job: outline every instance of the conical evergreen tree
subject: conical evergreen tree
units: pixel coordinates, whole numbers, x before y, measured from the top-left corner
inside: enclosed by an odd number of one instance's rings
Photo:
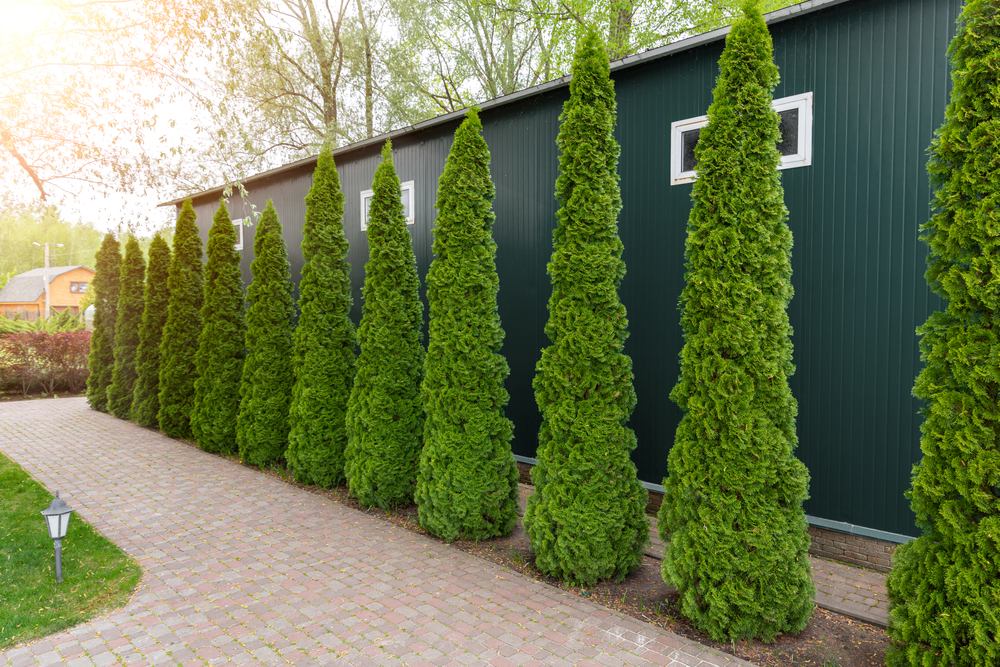
[[[130,418],[135,380],[137,376],[136,365],[136,355],[139,342],[139,329],[144,308],[144,287],[146,266],[140,246],[134,236],[130,236],[126,244],[125,255],[121,268],[120,281],[120,290],[115,331],[115,359],[111,385],[108,390],[108,410],[117,417],[124,419]]]
[[[616,102],[607,53],[593,30],[580,41],[573,60],[569,99],[563,107],[557,144],[561,152],[556,194],[559,204],[553,251],[548,270],[552,284],[546,333],[552,344],[542,352],[533,385],[542,419],[537,452],[538,465],[531,470],[536,492],[529,498],[524,524],[541,571],[587,586],[604,579],[619,580],[639,566],[649,538],[645,507],[647,497],[629,455],[636,446],[635,433],[625,425],[636,403],[630,358],[623,353],[628,321],[617,291],[626,270],[616,223],[621,204],[617,170],[619,147],[613,136],[616,119]]]
[[[169,297],[168,277],[171,260],[170,248],[158,232],[149,245],[149,260],[144,292],[144,307],[139,332],[139,343],[136,354],[136,376],[131,414],[132,419],[141,425],[152,428],[158,428],[159,395],[160,343],[167,316]]]
[[[318,159],[311,189],[306,198],[306,212],[302,245],[304,264],[300,283],[299,322],[294,334],[294,367],[295,379],[289,416],[290,434],[286,456],[289,467],[298,482],[330,488],[344,484],[344,453],[347,442],[345,417],[347,404],[354,377],[356,333],[349,316],[351,304],[350,266],[346,260],[349,247],[343,228],[343,196],[333,156],[328,148],[324,148]]]
[[[500,352],[504,335],[497,309],[498,279],[495,263],[496,245],[492,237],[494,189],[489,172],[490,155],[476,108],[472,108],[457,132],[439,184],[433,249],[435,257],[426,276],[430,314],[430,334],[421,393],[426,414],[416,494],[421,527],[448,542],[457,539],[482,540],[509,535],[517,519],[517,490],[518,472],[509,446],[513,426],[503,413],[510,396],[503,385],[510,368]]]
[[[240,384],[245,353],[245,323],[242,274],[240,268],[240,256],[235,247],[238,237],[223,199],[213,219],[213,226],[209,229],[207,251],[208,257],[205,269],[205,296],[201,314],[203,324],[195,359],[197,378],[194,384],[195,395],[191,421],[192,432],[200,447],[206,451],[236,453],[236,423],[240,397]]]
[[[192,436],[190,420],[194,402],[194,385],[197,375],[195,361],[202,324],[200,312],[204,296],[204,285],[202,259],[202,244],[196,223],[196,215],[190,199],[184,202],[176,227],[168,284],[170,294],[167,317],[163,330],[160,349],[159,406],[158,418],[160,429],[169,437],[188,438]]]
[[[414,495],[424,418],[419,390],[425,354],[422,344],[422,325],[423,307],[418,295],[419,283],[414,252],[404,218],[399,181],[392,161],[391,144],[387,141],[382,151],[382,161],[375,173],[368,227],[369,258],[365,268],[363,317],[358,331],[361,352],[347,410],[348,446],[346,452],[345,467],[350,493],[366,506],[392,507],[412,503]]]
[[[887,585],[891,606],[889,634],[894,644],[887,653],[887,665],[980,667],[1000,664],[1000,382],[1000,268],[998,210],[1000,199],[1000,99],[997,95],[996,65],[1000,60],[1000,12],[996,1],[969,0],[958,20],[958,31],[950,46],[953,86],[945,121],[933,140],[928,168],[935,193],[932,218],[923,226],[923,237],[929,247],[927,282],[948,303],[944,312],[933,313],[919,331],[925,368],[918,377],[913,394],[923,400],[922,459],[915,469],[909,497],[923,535],[897,549]]]
[[[90,286],[95,292],[94,304],[95,310],[90,352],[88,358],[87,401],[92,409],[107,412],[107,391],[111,384],[114,366],[114,334],[116,322],[121,278],[121,264],[122,260],[119,243],[109,231],[103,240],[101,247],[95,255],[95,274]]]
[[[794,456],[796,404],[787,381],[793,371],[791,333],[786,309],[792,297],[790,257],[792,244],[778,171],[779,117],[770,104],[779,73],[773,62],[771,37],[756,2],[747,2],[726,40],[707,128],[702,129],[696,152],[698,163],[686,247],[686,285],[681,296],[681,321],[686,343],[681,354],[681,376],[670,397],[685,411],[669,456],[659,530],[667,546],[662,566],[664,579],[678,587],[680,611],[715,640],[755,637],[771,642],[778,633],[800,631],[807,623],[813,607],[813,587],[808,557],[809,538],[802,503],[807,496],[808,471]]]
[[[293,302],[289,263],[281,226],[273,204],[269,199],[254,236],[254,259],[251,265],[253,278],[247,293],[249,308],[247,312],[246,345],[249,353],[244,364],[240,392],[241,398],[237,423],[237,439],[239,455],[244,462],[263,467],[281,463],[284,459],[289,433],[288,418],[294,377],[292,364],[293,344]]]

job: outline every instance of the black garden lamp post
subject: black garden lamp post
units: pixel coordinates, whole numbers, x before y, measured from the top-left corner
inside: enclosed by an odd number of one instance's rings
[[[55,499],[50,503],[49,507],[40,512],[45,518],[50,538],[54,540],[56,577],[57,583],[62,583],[61,545],[61,541],[66,535],[71,514],[74,510],[69,507],[59,496],[58,490]]]

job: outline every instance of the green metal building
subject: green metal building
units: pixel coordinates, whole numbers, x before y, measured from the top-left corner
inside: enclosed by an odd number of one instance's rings
[[[782,79],[775,93],[783,119],[784,189],[794,241],[792,266],[795,295],[790,307],[797,370],[790,383],[799,404],[797,453],[812,473],[806,511],[815,526],[896,542],[918,533],[906,497],[912,466],[920,457],[920,404],[910,393],[921,364],[915,328],[942,304],[923,281],[926,250],[918,230],[931,214],[925,152],[943,119],[951,82],[946,52],[961,8],[961,0],[813,0],[767,15]],[[682,345],[678,299],[684,284],[684,247],[690,200],[691,151],[699,121],[710,104],[726,28],[629,57],[611,65],[617,93],[623,209],[619,221],[627,272],[620,291],[631,321],[626,350],[633,360],[638,404],[630,423],[640,443],[632,456],[648,489],[660,490],[680,413],[668,396],[677,379]],[[506,335],[503,351],[510,364],[508,415],[515,424],[513,451],[522,462],[533,460],[540,420],[531,384],[535,365],[548,342],[544,334],[550,286],[546,270],[555,223],[558,117],[569,90],[566,78],[485,103],[480,114],[492,156],[500,284],[499,309]],[[345,230],[350,241],[355,321],[359,320],[367,247],[361,212],[385,138],[392,138],[397,172],[406,185],[402,194],[413,222],[410,228],[421,277],[429,268],[437,184],[461,113],[453,113],[335,151],[345,198]],[[301,230],[315,159],[307,159],[246,180],[247,200],[230,202],[235,216],[272,198],[284,227],[294,278],[301,271]],[[222,187],[194,196],[200,229],[206,238]],[[244,278],[249,283],[254,226],[242,227]]]

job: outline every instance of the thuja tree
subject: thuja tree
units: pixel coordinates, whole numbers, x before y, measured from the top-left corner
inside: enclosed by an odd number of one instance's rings
[[[356,376],[347,407],[348,445],[344,464],[350,492],[365,506],[393,507],[413,502],[424,417],[419,390],[425,355],[421,338],[423,307],[418,295],[419,283],[415,259],[400,197],[400,183],[392,163],[391,144],[387,142],[382,151],[382,160],[375,173],[367,233],[370,256],[365,268],[363,315],[358,331],[361,352],[356,365]]]
[[[552,344],[543,350],[534,381],[535,396],[542,418],[537,451],[538,465],[531,470],[536,492],[530,497],[524,522],[539,569],[546,573],[586,586],[605,579],[619,580],[639,566],[649,538],[645,509],[647,493],[638,480],[629,454],[636,446],[635,434],[625,425],[636,403],[630,358],[622,352],[627,333],[626,309],[619,299],[618,287],[626,271],[616,222],[621,206],[617,170],[619,146],[612,136],[616,120],[616,103],[607,54],[595,31],[580,40],[573,60],[570,97],[563,107],[557,144],[561,152],[556,190],[559,206],[549,271],[552,287],[546,333]]]
[[[306,209],[302,246],[304,262],[300,284],[299,319],[294,335],[294,385],[289,416],[290,433],[286,458],[289,467],[298,482],[329,488],[345,483],[344,454],[347,442],[345,417],[347,402],[353,384],[356,334],[349,313],[351,306],[350,266],[346,260],[349,247],[343,228],[343,197],[334,158],[326,147],[319,156],[311,188],[306,198]]]
[[[202,306],[204,285],[202,259],[202,244],[196,223],[196,216],[190,198],[183,203],[174,234],[174,245],[168,280],[169,296],[166,321],[163,330],[160,349],[159,404],[158,418],[160,429],[170,437],[191,438],[190,419],[194,402],[194,383],[197,376],[195,361],[202,324],[200,311]]]
[[[95,256],[95,274],[90,287],[95,292],[94,303],[95,310],[90,352],[88,358],[87,400],[92,409],[107,412],[107,391],[111,384],[114,366],[114,337],[120,288],[122,260],[119,243],[109,231],[104,238],[101,246]]]
[[[927,282],[947,302],[944,312],[934,312],[920,330],[922,357],[926,366],[916,380],[914,394],[924,401],[921,448],[924,456],[915,469],[909,496],[923,535],[897,549],[887,585],[891,607],[889,665],[924,665],[975,666],[1000,664],[1000,368],[1000,263],[997,220],[1000,197],[1000,101],[996,94],[996,63],[1000,61],[1000,18],[995,1],[969,0],[960,16],[957,33],[950,47],[953,87],[945,121],[932,142],[928,167],[935,192],[933,216],[923,228],[923,237],[929,247]]]
[[[245,351],[245,323],[242,274],[240,268],[240,256],[234,247],[238,240],[237,231],[231,221],[225,202],[221,201],[208,234],[207,257],[205,268],[205,298],[201,309],[202,327],[195,361],[197,378],[194,384],[194,402],[191,417],[192,432],[200,447],[206,451],[236,453],[236,423],[240,396],[239,392]]]
[[[124,419],[130,418],[135,381],[137,376],[136,355],[139,342],[139,330],[144,309],[144,287],[146,266],[140,246],[134,236],[130,236],[126,244],[124,259],[122,263],[120,277],[120,289],[115,330],[114,349],[114,366],[111,385],[108,390],[108,411],[118,417]]]
[[[510,397],[503,385],[510,369],[500,350],[504,336],[497,309],[498,278],[495,264],[496,244],[492,238],[494,189],[489,172],[490,156],[476,109],[471,109],[457,132],[438,187],[433,249],[435,257],[426,276],[430,314],[429,341],[421,392],[426,415],[416,493],[421,527],[444,540],[480,540],[509,535],[517,519],[517,470],[510,448],[512,425],[503,412]]]
[[[158,427],[159,397],[160,346],[168,309],[169,295],[168,279],[171,260],[170,249],[165,240],[157,233],[150,242],[148,267],[144,291],[144,306],[139,331],[139,342],[136,354],[136,376],[130,417],[141,425],[152,428]]]
[[[770,35],[756,3],[748,2],[727,38],[707,125],[702,131],[696,150],[698,180],[694,183],[686,249],[686,285],[681,296],[681,319],[685,342],[681,355],[681,376],[670,397],[684,410],[669,457],[665,496],[660,513],[659,533],[668,544],[662,563],[663,577],[679,589],[679,610],[715,640],[757,637],[770,642],[780,633],[801,631],[811,615],[813,587],[807,554],[809,539],[802,504],[807,494],[808,472],[794,456],[796,404],[787,382],[794,369],[787,308],[792,296],[790,255],[792,244],[778,171],[779,117],[771,108],[772,92],[778,80]]]
[[[253,278],[247,293],[248,308],[247,315],[246,343],[249,353],[243,368],[237,429],[238,452],[242,461],[262,467],[283,462],[289,434],[288,417],[294,379],[292,364],[293,342],[293,302],[289,263],[281,226],[273,204],[269,199],[257,228],[254,239],[254,259],[251,265]]]

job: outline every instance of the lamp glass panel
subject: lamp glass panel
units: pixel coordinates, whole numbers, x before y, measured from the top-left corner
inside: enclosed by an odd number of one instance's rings
[[[50,538],[55,539],[58,537],[59,525],[59,517],[55,515],[45,515],[45,517]]]
[[[69,520],[70,520],[71,512],[67,512],[64,514],[60,515],[59,536],[60,538],[65,537],[66,533],[67,533]]]

